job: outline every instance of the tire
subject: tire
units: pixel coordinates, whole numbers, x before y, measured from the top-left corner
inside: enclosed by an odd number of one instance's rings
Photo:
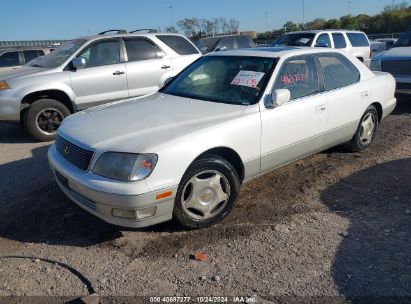
[[[25,127],[28,132],[36,139],[40,141],[51,141],[55,139],[56,132],[63,119],[71,114],[71,113],[67,107],[59,101],[51,99],[41,99],[34,102],[28,109],[25,116]],[[52,116],[55,117],[53,120]]]
[[[240,180],[236,171],[232,165],[225,159],[217,155],[209,154],[193,162],[187,170],[182,179],[178,188],[173,213],[173,219],[186,228],[197,229],[207,227],[217,223],[227,216],[234,206],[238,196],[240,188]]]
[[[356,132],[354,136],[349,143],[346,144],[346,147],[350,150],[354,152],[358,152],[364,150],[369,147],[372,143],[375,137],[377,131],[378,125],[378,113],[375,107],[371,105],[367,109],[361,119],[358,127]]]

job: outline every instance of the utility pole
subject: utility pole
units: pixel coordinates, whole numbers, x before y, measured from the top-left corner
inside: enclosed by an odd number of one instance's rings
[[[303,6],[302,8],[303,12],[303,26],[305,29],[305,0],[302,0]]]
[[[391,8],[394,9],[394,4],[395,0],[392,0]]]
[[[348,0],[348,15],[351,15],[351,0]]]
[[[174,26],[174,21],[173,10],[173,6],[169,6],[170,12],[171,27],[172,26]]]
[[[265,15],[266,23],[266,31],[268,32],[269,31],[268,26],[268,14],[266,11]]]

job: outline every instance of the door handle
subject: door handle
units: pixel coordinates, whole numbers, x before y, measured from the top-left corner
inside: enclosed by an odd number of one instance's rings
[[[320,105],[315,108],[315,112],[317,113],[321,113],[325,111],[326,110],[326,106],[327,105],[324,104]]]
[[[168,65],[164,65],[160,68],[163,69],[169,69],[172,67]]]
[[[112,73],[114,74],[113,75],[117,76],[125,74],[125,72],[123,71],[116,71]]]

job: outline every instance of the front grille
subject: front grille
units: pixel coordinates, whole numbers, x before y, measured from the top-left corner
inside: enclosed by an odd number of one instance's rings
[[[387,72],[395,76],[404,76],[411,75],[411,60],[388,60],[384,61],[384,59],[381,63],[381,70],[385,72]]]
[[[58,135],[55,144],[57,152],[64,158],[69,162],[78,168],[83,171],[87,171],[94,152],[80,147],[70,142]]]

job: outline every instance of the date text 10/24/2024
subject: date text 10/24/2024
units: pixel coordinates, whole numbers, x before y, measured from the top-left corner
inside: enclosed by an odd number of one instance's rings
[[[194,297],[184,296],[178,297],[180,296],[164,296],[160,297],[150,297],[149,302],[152,303],[257,303],[257,296],[247,297],[239,296],[227,297],[223,296],[219,297],[207,296],[198,296]]]

